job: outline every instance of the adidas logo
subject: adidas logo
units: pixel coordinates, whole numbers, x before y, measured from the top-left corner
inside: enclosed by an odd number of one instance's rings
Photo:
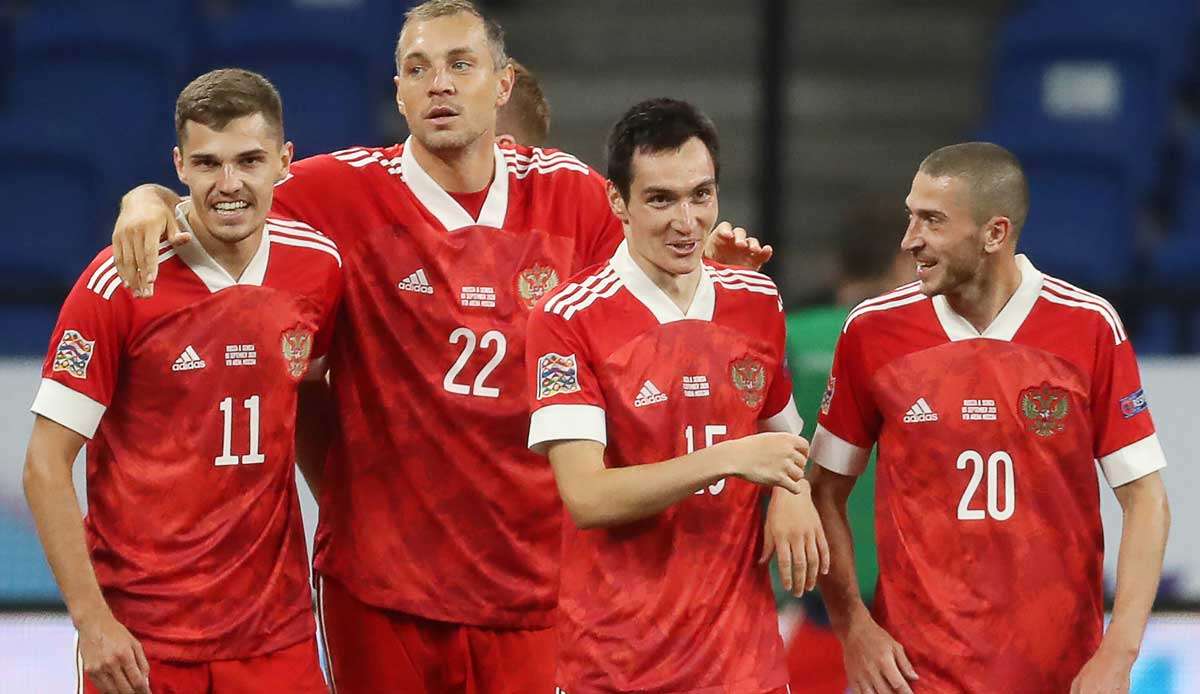
[[[405,279],[398,283],[398,289],[425,294],[433,294],[433,288],[428,281],[423,268],[419,268]]]
[[[198,354],[191,345],[188,345],[172,365],[172,370],[177,372],[201,369],[206,366],[206,362],[200,358]]]
[[[667,395],[662,393],[650,380],[645,381],[634,402],[634,407],[641,407],[666,401],[668,399]]]
[[[904,423],[932,422],[938,421],[939,417],[930,407],[923,397],[917,400],[909,409],[903,418]]]

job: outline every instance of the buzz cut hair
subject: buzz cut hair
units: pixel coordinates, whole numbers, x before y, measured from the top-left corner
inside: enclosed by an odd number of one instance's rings
[[[284,138],[282,107],[280,95],[274,85],[261,74],[238,68],[213,70],[197,77],[184,88],[177,98],[175,112],[175,125],[179,145],[184,143],[187,122],[192,121],[219,131],[224,129],[232,120],[260,113],[266,122],[277,134],[281,143]]]
[[[1019,160],[1012,152],[996,144],[988,142],[968,142],[942,147],[929,154],[917,170],[933,178],[950,177],[965,181],[970,197],[970,205],[975,222],[980,225],[995,216],[1007,217],[1012,223],[1015,238],[1020,232],[1026,220],[1030,204],[1028,181]]]
[[[512,135],[519,144],[530,146],[541,146],[546,143],[551,123],[550,106],[535,75],[516,60],[510,60],[515,78],[509,101],[499,109],[498,116],[497,133]]]
[[[401,52],[400,39],[411,22],[423,21],[465,13],[476,17],[484,24],[486,36],[495,70],[501,70],[509,65],[509,59],[506,53],[504,31],[500,24],[484,15],[475,3],[470,0],[426,0],[407,11],[396,42],[395,57],[397,75],[401,73],[403,56]]]

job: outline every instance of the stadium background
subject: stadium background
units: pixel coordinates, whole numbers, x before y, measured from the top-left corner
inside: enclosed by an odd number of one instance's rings
[[[509,52],[539,75],[553,112],[550,142],[603,169],[603,141],[610,122],[638,98],[665,95],[691,99],[712,116],[723,134],[722,216],[743,225],[778,249],[768,269],[784,291],[789,308],[827,303],[837,275],[837,220],[865,194],[895,196],[897,242],[903,230],[902,200],[919,159],[937,146],[966,139],[991,139],[1014,149],[1029,171],[1034,201],[1021,245],[1041,269],[1108,296],[1120,308],[1141,359],[1146,389],[1171,466],[1165,474],[1175,517],[1158,609],[1135,673],[1134,692],[1200,692],[1200,509],[1188,499],[1200,486],[1191,435],[1200,376],[1200,62],[1197,0],[972,0],[768,0],[734,3],[718,0],[503,0],[484,4],[507,28]],[[170,163],[173,97],[190,78],[211,67],[238,65],[266,73],[284,94],[286,128],[300,155],[393,142],[406,135],[391,98],[392,46],[406,3],[381,0],[103,0],[0,0],[0,201],[6,209],[5,250],[0,259],[0,691],[66,691],[72,684],[71,633],[20,493],[20,477],[40,359],[59,303],[80,270],[106,241],[120,193],[141,181],[175,182]],[[1121,517],[1110,493],[1102,490],[1111,576]],[[799,403],[808,420],[817,403]],[[316,512],[306,495],[307,520]]]

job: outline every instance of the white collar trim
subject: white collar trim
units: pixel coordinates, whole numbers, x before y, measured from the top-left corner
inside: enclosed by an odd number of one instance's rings
[[[628,248],[628,241],[623,241],[610,261],[612,267],[630,293],[652,313],[661,325],[684,319],[711,321],[715,307],[715,289],[710,269],[702,261],[700,282],[686,314],[668,297],[634,261]]]
[[[184,200],[178,204],[175,211],[177,220],[182,229],[192,234],[192,241],[176,248],[175,252],[212,293],[237,285],[262,286],[269,258],[270,236],[265,226],[262,232],[260,246],[238,279],[233,278],[226,269],[211,257],[194,233],[187,218],[187,214],[191,207],[191,200]]]
[[[1023,254],[1015,256],[1022,278],[1020,285],[1004,307],[989,326],[981,333],[968,321],[952,309],[944,295],[934,296],[932,301],[938,320],[951,341],[984,338],[1006,341],[1011,341],[1032,310],[1038,298],[1044,277]]]
[[[507,211],[509,185],[506,159],[499,147],[493,144],[495,170],[486,199],[477,220],[472,218],[453,197],[431,178],[421,167],[412,152],[412,136],[405,141],[401,157],[405,182],[421,204],[433,214],[448,232],[476,225],[502,229]]]

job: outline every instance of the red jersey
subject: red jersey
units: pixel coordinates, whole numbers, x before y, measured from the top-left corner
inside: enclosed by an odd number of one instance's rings
[[[605,464],[613,468],[673,459],[722,440],[748,436],[765,428],[800,433],[802,424],[791,397],[791,382],[784,360],[785,324],[777,289],[766,275],[706,263],[696,296],[685,314],[634,263],[624,243],[609,262],[586,271],[544,301],[531,318],[527,366],[532,414],[528,444],[536,450],[554,440],[585,439],[605,443]],[[582,530],[567,521],[563,534],[557,685],[570,694],[601,692],[709,692],[758,694],[786,686],[788,678],[767,566],[757,564],[762,542],[762,498],[770,490],[735,477],[718,481],[655,516],[618,527]]]
[[[87,543],[101,589],[116,618],[142,642],[148,656],[161,660],[198,661],[246,658],[272,652],[312,637],[314,628],[306,551],[294,473],[294,441],[297,385],[311,360],[321,355],[341,283],[337,246],[316,231],[292,221],[270,219],[259,248],[239,280],[235,280],[195,241],[173,250],[160,246],[160,270],[153,299],[136,301],[119,281],[110,248],[101,252],[77,281],[61,311],[32,410],[90,439],[86,447],[88,512],[85,521]]]
[[[338,410],[338,429],[327,461],[316,547],[316,566],[364,603],[441,621],[504,628],[551,626],[557,595],[560,507],[551,470],[525,447],[528,419],[523,372],[526,318],[534,303],[562,279],[610,254],[620,239],[620,224],[610,212],[602,178],[572,156],[552,150],[495,148],[495,174],[478,218],[471,216],[422,169],[407,147],[398,145],[380,149],[355,149],[311,158],[293,165],[290,178],[276,188],[275,209],[316,226],[336,239],[346,264],[346,287],[330,354],[330,375]]]
[[[1040,273],[1022,255],[1017,257],[1023,280],[1013,297],[982,335],[952,310],[944,297],[926,298],[915,283],[859,305],[846,319],[813,443],[812,459],[840,474],[860,474],[873,444],[879,446],[876,498],[880,578],[876,604],[878,620],[905,648],[925,691],[1064,691],[1098,645],[1102,634],[1102,538],[1096,460],[1112,486],[1124,484],[1165,466],[1140,382],[1134,354],[1118,315],[1107,301]]]

